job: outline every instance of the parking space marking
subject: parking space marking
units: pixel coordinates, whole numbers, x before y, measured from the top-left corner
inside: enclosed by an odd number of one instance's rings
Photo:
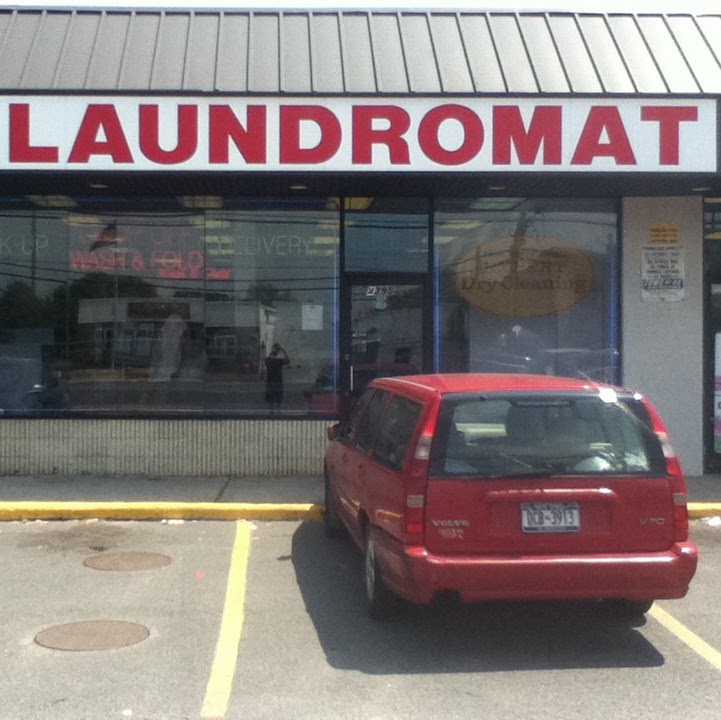
[[[654,604],[648,613],[652,617],[684,643],[718,670],[721,671],[721,653],[715,649],[667,612],[658,606],[658,604]]]
[[[224,607],[215,654],[200,716],[205,719],[214,718],[223,718],[227,710],[236,670],[238,650],[244,619],[244,608],[247,580],[247,574],[251,537],[251,524],[240,520],[236,526],[236,534],[231,559]]]

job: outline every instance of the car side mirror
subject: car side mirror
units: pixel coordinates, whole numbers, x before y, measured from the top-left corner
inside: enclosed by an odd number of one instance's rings
[[[31,389],[27,391],[29,395],[30,394],[39,394],[43,393],[46,389],[45,385],[41,383],[35,383]]]
[[[348,426],[343,424],[342,422],[337,422],[327,426],[326,432],[328,436],[328,440],[341,440],[346,437],[348,437]]]

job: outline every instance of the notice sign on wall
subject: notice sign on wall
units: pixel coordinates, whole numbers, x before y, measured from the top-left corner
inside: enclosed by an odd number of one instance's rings
[[[676,301],[683,300],[685,296],[685,254],[683,246],[674,244],[654,244],[644,246],[642,252],[641,275],[641,289],[643,301]]]

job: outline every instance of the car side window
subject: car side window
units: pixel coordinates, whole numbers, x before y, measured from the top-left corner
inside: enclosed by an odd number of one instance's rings
[[[336,438],[342,442],[347,443],[352,443],[354,438],[358,432],[358,426],[360,423],[365,407],[373,394],[373,390],[369,388],[359,397],[355,400],[346,413],[344,418],[339,422],[337,427]]]
[[[373,446],[378,429],[384,404],[387,398],[388,393],[384,391],[377,391],[370,400],[360,421],[356,437],[358,447],[363,450],[370,451]]]
[[[392,469],[398,470],[402,467],[407,448],[422,411],[422,404],[398,396],[394,396],[390,401],[381,421],[374,449],[374,454],[377,460]]]

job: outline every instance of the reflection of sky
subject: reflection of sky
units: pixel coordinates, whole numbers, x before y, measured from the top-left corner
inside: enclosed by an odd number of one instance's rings
[[[345,243],[345,264],[347,270],[372,272],[379,271],[410,271],[423,272],[427,270],[428,224],[427,215],[409,214],[379,214],[359,215],[350,216],[346,222]]]
[[[37,213],[35,217],[29,216],[25,213],[13,213],[5,212],[0,215],[0,290],[13,281],[26,282],[34,286],[37,295],[42,296],[49,295],[59,283],[64,283],[68,274],[67,236],[67,227],[57,214]]]
[[[520,244],[520,250],[527,258],[533,252],[534,239],[542,240],[545,244],[554,239],[571,245],[591,255],[605,255],[616,244],[617,220],[615,212],[583,212],[559,213],[552,211],[528,214],[522,217],[521,213],[482,213],[464,212],[456,215],[438,213],[434,236],[440,239],[440,263],[445,267],[459,263],[476,245],[499,241],[512,236],[519,231],[529,242]]]

